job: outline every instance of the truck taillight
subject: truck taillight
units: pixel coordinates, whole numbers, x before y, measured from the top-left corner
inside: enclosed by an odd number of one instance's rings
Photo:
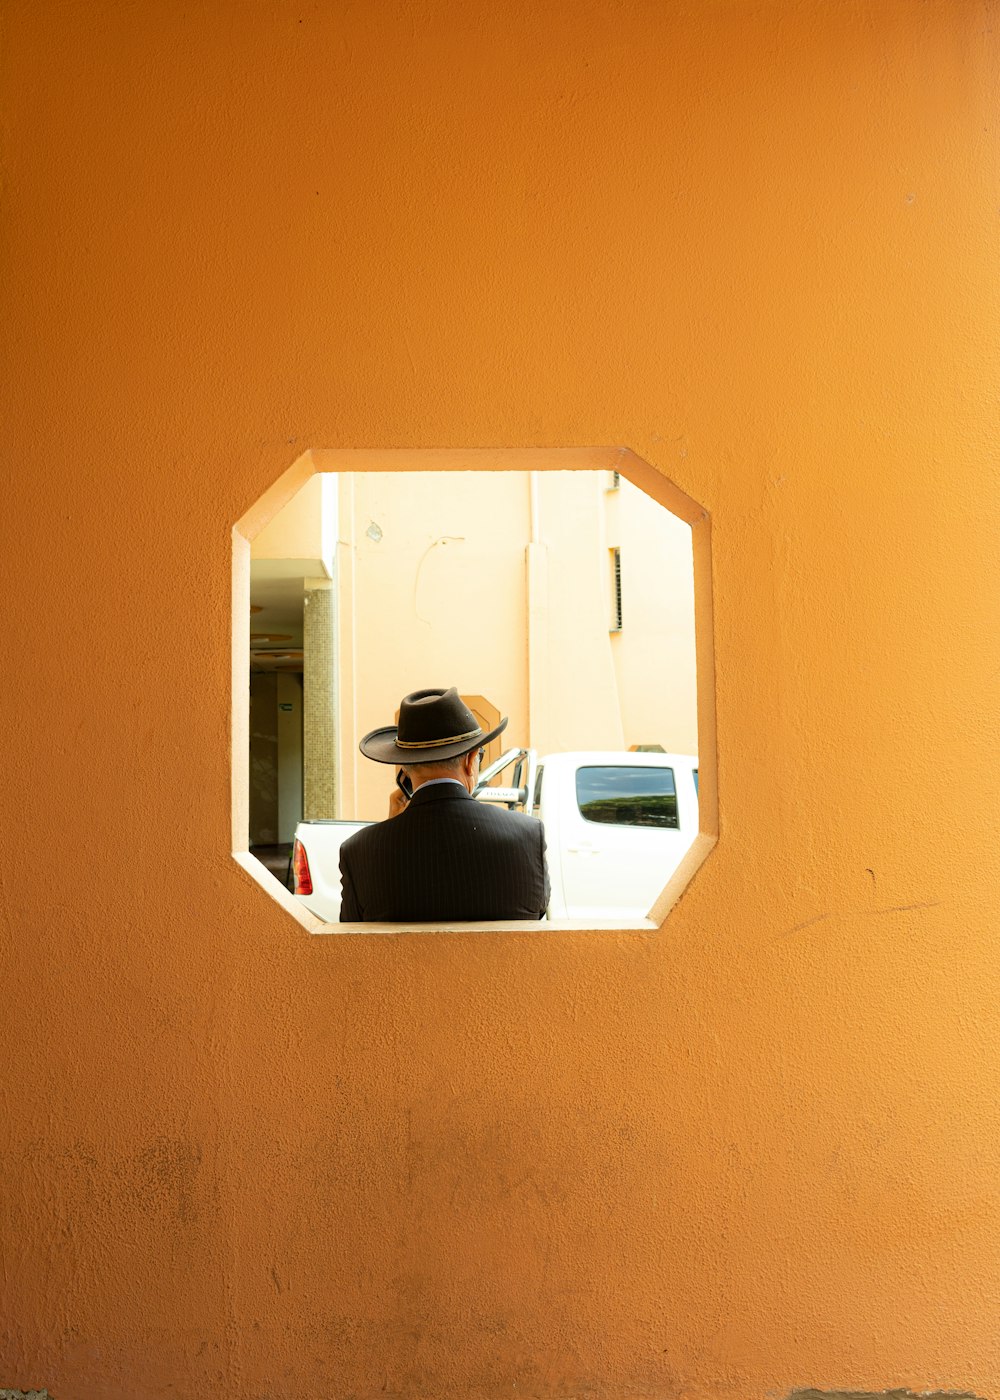
[[[296,895],[310,895],[314,893],[306,850],[296,837],[293,846],[293,867],[295,886],[294,891]]]

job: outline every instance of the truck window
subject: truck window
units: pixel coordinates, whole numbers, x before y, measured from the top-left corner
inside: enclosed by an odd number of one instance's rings
[[[585,820],[607,824],[675,829],[680,827],[674,772],[671,767],[579,767],[576,776],[576,792],[578,807]]]

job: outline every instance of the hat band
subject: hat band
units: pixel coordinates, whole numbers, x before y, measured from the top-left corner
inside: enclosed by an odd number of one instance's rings
[[[398,748],[407,749],[424,749],[448,745],[468,739],[472,739],[478,736],[484,731],[478,725],[475,729],[466,733],[435,740],[405,741],[398,738],[398,734],[395,742]]]

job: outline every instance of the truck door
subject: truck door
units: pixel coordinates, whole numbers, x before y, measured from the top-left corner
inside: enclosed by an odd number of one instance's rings
[[[637,765],[604,763],[580,763],[575,772],[575,788],[565,805],[566,823],[562,853],[562,866],[568,918],[635,919],[645,916],[690,845],[694,833],[688,820],[682,825],[677,779],[684,776],[690,785],[691,773],[678,774],[672,765]]]

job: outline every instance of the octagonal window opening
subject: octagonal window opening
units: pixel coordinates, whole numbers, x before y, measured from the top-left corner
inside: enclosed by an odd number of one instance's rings
[[[483,758],[490,785],[477,799],[526,811],[545,822],[552,893],[547,922],[497,928],[653,928],[662,920],[715,841],[708,516],[649,465],[625,449],[466,452],[310,452],[301,457],[234,529],[234,854],[248,872],[313,932],[390,931],[399,925],[334,923],[339,911],[339,845],[360,823],[385,820],[395,770],[363,759],[357,748],[361,734],[395,720],[401,695],[427,686],[456,684],[485,732],[507,714],[508,725]],[[672,821],[618,819],[633,796],[670,792]],[[611,785],[615,791],[597,822],[592,802]],[[585,772],[591,812],[578,799],[578,772]]]

